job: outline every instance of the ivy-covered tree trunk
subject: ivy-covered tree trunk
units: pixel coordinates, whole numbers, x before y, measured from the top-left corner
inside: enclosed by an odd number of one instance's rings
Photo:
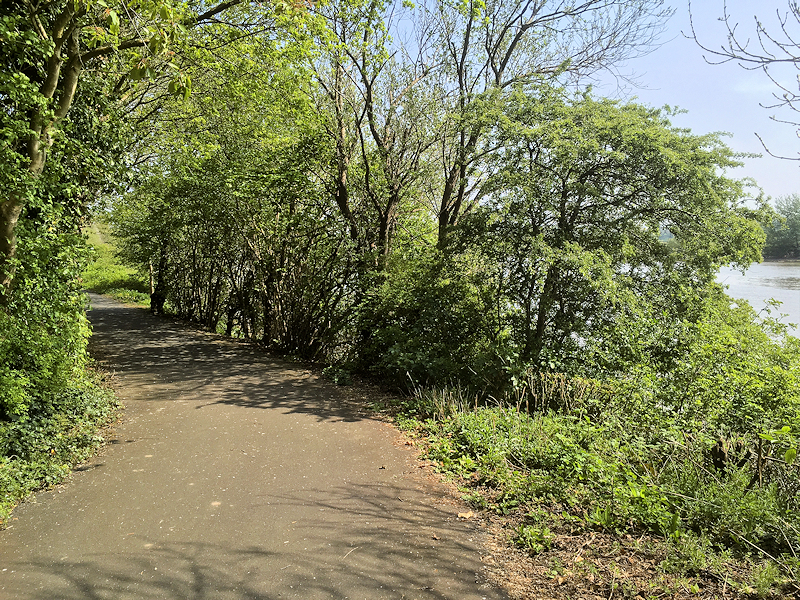
[[[0,97],[3,101],[0,125],[6,144],[2,151],[2,179],[6,186],[6,196],[0,199],[0,302],[7,303],[15,272],[13,261],[16,253],[18,223],[29,197],[36,193],[36,183],[44,171],[49,153],[75,98],[79,83],[86,67],[100,65],[108,77],[121,78],[120,85],[128,78],[155,77],[157,70],[170,71],[170,50],[183,38],[188,30],[213,18],[245,0],[228,0],[217,4],[201,15],[195,15],[175,6],[168,0],[139,0],[133,3],[111,0],[101,3],[91,3],[84,0],[44,0],[34,3],[24,0],[5,0],[0,9],[0,58],[5,63],[0,78]],[[188,94],[189,81],[178,71],[171,76],[170,92]]]
[[[4,52],[12,55],[22,72],[17,74],[20,81],[34,84],[27,87],[27,98],[15,98],[19,104],[10,106],[10,119],[29,122],[27,137],[15,139],[15,152],[19,163],[26,172],[16,179],[34,184],[44,170],[47,154],[52,146],[54,133],[72,105],[83,64],[80,52],[78,18],[84,14],[85,8],[81,3],[66,2],[47,30],[35,10],[27,4],[16,7],[25,17],[3,21],[4,35],[13,36],[15,40],[24,39],[23,47],[8,46]],[[7,301],[15,270],[13,266],[17,243],[16,228],[24,206],[24,191],[12,187],[0,204],[0,272],[3,302]],[[38,81],[35,65],[29,63],[25,54],[25,42],[40,44],[44,69]],[[20,111],[20,105],[28,110]]]

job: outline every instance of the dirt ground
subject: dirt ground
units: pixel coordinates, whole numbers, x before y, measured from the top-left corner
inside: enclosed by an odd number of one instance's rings
[[[127,408],[103,452],[77,469],[66,484],[40,494],[16,508],[7,530],[0,532],[0,599],[200,599],[345,598],[472,599],[507,598],[507,594],[488,581],[496,562],[489,556],[489,522],[462,516],[470,510],[418,460],[415,445],[367,408],[363,399],[346,393],[301,366],[278,361],[247,344],[202,332],[98,296],[92,296],[93,351]]]

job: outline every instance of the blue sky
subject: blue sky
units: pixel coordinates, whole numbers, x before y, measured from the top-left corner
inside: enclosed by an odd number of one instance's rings
[[[773,122],[769,116],[800,120],[800,114],[761,107],[770,104],[777,89],[762,71],[748,71],[733,63],[710,65],[703,58],[704,52],[693,40],[685,38],[682,32],[690,33],[688,0],[676,0],[671,3],[676,12],[661,37],[663,45],[649,55],[629,61],[620,71],[637,74],[640,87],[620,90],[608,79],[594,86],[599,95],[631,97],[635,96],[639,102],[658,107],[666,104],[684,109],[689,112],[672,118],[673,125],[689,128],[697,134],[723,130],[732,134],[726,143],[736,151],[760,153],[762,158],[745,159],[745,166],[728,174],[735,177],[753,177],[768,196],[774,197],[800,192],[800,161],[788,161],[770,157],[765,152],[755,133],[760,135],[774,154],[800,157],[800,141],[795,126]],[[754,38],[755,26],[753,18],[756,14],[770,32],[780,30],[775,9],[786,12],[788,0],[761,0],[757,3],[740,0],[728,0],[728,9],[739,26],[743,39]],[[692,9],[695,30],[699,38],[707,47],[716,48],[725,42],[726,27],[718,20],[723,14],[724,0],[693,0]],[[783,84],[797,90],[797,71],[790,67],[775,73]],[[799,35],[800,27],[790,17],[790,22]]]

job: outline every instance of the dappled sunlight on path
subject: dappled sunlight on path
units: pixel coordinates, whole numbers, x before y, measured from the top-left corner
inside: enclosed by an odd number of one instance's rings
[[[398,433],[303,367],[271,358],[248,344],[199,331],[93,296],[94,356],[115,375],[112,379],[127,407],[115,436],[104,452],[75,471],[71,482],[18,507],[8,530],[0,533],[0,599],[184,599],[363,598],[476,599],[505,597],[482,583],[481,528],[457,518],[459,507],[440,486],[423,476],[412,451],[402,446]]]

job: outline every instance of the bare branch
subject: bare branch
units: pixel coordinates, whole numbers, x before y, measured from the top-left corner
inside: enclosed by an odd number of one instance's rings
[[[703,57],[708,64],[716,65],[732,62],[747,70],[761,70],[779,91],[772,94],[777,102],[760,106],[770,109],[786,107],[794,111],[800,110],[800,92],[789,88],[770,72],[770,67],[788,65],[800,72],[800,46],[795,35],[789,27],[800,25],[800,5],[793,1],[788,2],[789,11],[776,10],[777,24],[777,33],[771,33],[757,16],[753,17],[755,25],[755,41],[743,37],[738,33],[739,25],[733,21],[726,2],[723,9],[723,15],[720,20],[724,25],[727,41],[717,49],[712,48],[700,41],[696,30],[690,0],[689,5],[691,34],[685,36],[693,40],[704,51],[713,58]],[[795,161],[800,159],[777,155],[771,152],[760,135],[756,134],[765,151],[772,157]],[[778,119],[773,116],[772,120],[799,127],[799,123]]]
[[[759,140],[766,153],[773,157],[773,158],[777,158],[783,160],[796,161],[800,161],[800,157],[788,157],[775,154],[770,150],[764,141],[761,135],[757,133],[754,133]]]
[[[84,64],[94,59],[128,49],[145,46],[147,44],[147,40],[141,39],[130,39],[132,40],[127,40],[117,45],[110,45],[99,47],[84,53],[79,58],[80,62]]]
[[[190,27],[210,20],[215,16],[235,6],[242,4],[246,0],[227,0],[212,8],[198,16],[190,19],[183,25]]]

